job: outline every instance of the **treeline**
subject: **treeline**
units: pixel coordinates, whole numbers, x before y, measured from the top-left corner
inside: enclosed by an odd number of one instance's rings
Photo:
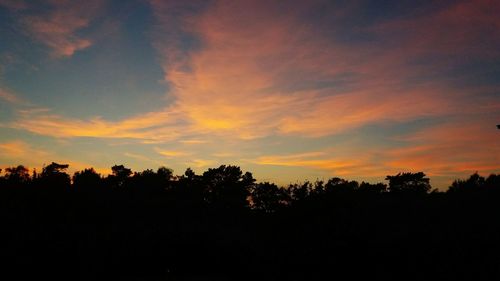
[[[386,176],[387,184],[358,182],[335,177],[326,181],[304,182],[281,187],[269,182],[257,182],[251,173],[230,165],[211,168],[199,175],[188,168],[183,175],[174,175],[172,170],[164,167],[136,172],[122,165],[113,165],[111,175],[103,176],[91,168],[69,175],[65,164],[51,163],[38,173],[21,166],[5,168],[0,175],[0,256],[4,261],[0,275],[15,274],[18,280],[45,277],[78,280],[309,280],[372,278],[388,280],[460,279],[492,280],[500,276],[500,174],[483,177],[475,173],[468,178],[454,181],[446,192],[434,190],[424,172],[408,172]]]
[[[196,201],[201,204],[224,208],[248,208],[268,212],[273,212],[284,207],[303,200],[325,196],[332,193],[339,195],[351,193],[368,194],[372,195],[389,193],[410,196],[420,196],[431,193],[441,193],[431,187],[429,178],[422,172],[413,173],[405,172],[387,176],[388,185],[384,183],[373,184],[365,182],[350,181],[342,178],[334,177],[326,181],[307,182],[291,184],[285,187],[280,187],[273,183],[267,182],[256,183],[251,172],[243,172],[238,166],[224,165],[217,168],[210,168],[201,175],[196,175],[192,169],[188,168],[183,175],[174,175],[171,169],[164,167],[159,167],[156,171],[148,169],[138,173],[122,165],[111,166],[112,173],[104,177],[91,168],[76,172],[71,176],[65,172],[70,165],[52,162],[50,165],[43,167],[42,172],[38,174],[35,169],[30,173],[29,169],[22,165],[14,167],[7,167],[4,172],[0,168],[0,189],[47,188],[47,191],[90,192],[120,191],[159,195],[163,193]],[[492,174],[485,178],[475,173],[467,179],[457,179],[449,187],[446,193],[488,192],[493,193],[500,191],[500,175]]]

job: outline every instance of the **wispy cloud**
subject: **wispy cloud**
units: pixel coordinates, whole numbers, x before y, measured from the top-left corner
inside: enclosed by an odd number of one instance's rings
[[[77,34],[81,30],[87,27],[96,15],[102,5],[102,1],[90,1],[80,2],[76,1],[55,0],[47,2],[48,12],[41,14],[31,13],[30,10],[36,4],[28,4],[25,2],[20,2],[14,5],[8,1],[3,0],[4,5],[12,9],[20,10],[19,20],[22,25],[30,36],[50,48],[54,57],[70,57],[77,51],[85,49],[92,45],[92,41],[88,38],[84,38]]]
[[[26,165],[29,167],[41,167],[43,163],[52,154],[38,147],[34,147],[26,142],[21,140],[12,140],[6,142],[0,143],[0,152],[1,150],[0,159],[1,163],[11,163],[15,165],[21,164]]]
[[[192,153],[184,151],[169,150],[165,150],[157,148],[155,148],[155,151],[159,154],[167,158],[172,158],[183,157],[191,155]]]
[[[8,90],[4,89],[0,87],[0,99],[2,99],[10,103],[15,104],[20,104],[25,102],[22,99],[12,92]]]
[[[376,166],[366,162],[366,155],[351,155],[351,157],[343,157],[335,156],[335,153],[319,152],[309,152],[296,154],[270,155],[263,156],[248,161],[260,165],[266,165],[310,168],[328,171],[330,175],[345,176],[359,176],[360,174],[364,176],[381,176],[385,173],[380,166]]]
[[[114,122],[104,120],[99,117],[87,120],[74,119],[51,113],[50,111],[33,108],[18,111],[20,118],[9,125],[13,128],[23,129],[35,133],[60,138],[88,137],[105,138],[129,138],[156,143],[160,141],[166,141],[175,139],[181,134],[179,129],[175,129],[178,118],[176,113],[167,111],[163,112],[155,112],[126,119],[122,121]]]
[[[469,94],[464,91],[458,91],[451,85],[438,79],[430,80],[425,78],[431,68],[444,71],[445,66],[427,61],[424,52],[415,52],[413,45],[406,43],[419,38],[416,34],[395,37],[394,42],[367,44],[345,43],[332,37],[326,37],[312,26],[303,24],[300,13],[292,9],[283,12],[277,17],[275,13],[276,7],[271,3],[251,3],[247,1],[216,1],[213,5],[181,22],[172,23],[172,17],[164,12],[172,8],[171,2],[154,1],[153,6],[160,23],[155,40],[158,49],[164,59],[165,78],[174,87],[171,93],[176,99],[175,107],[185,114],[197,130],[228,134],[246,139],[275,134],[288,134],[322,136],[334,134],[369,124],[391,121],[403,121],[432,116],[441,116],[456,112],[465,103],[463,97]],[[164,40],[159,34],[182,24],[177,33],[188,30],[187,34],[200,39],[202,47],[186,54],[172,50],[171,39]],[[389,28],[383,23],[379,28],[367,28],[364,32],[383,37]],[[447,22],[446,11],[432,16],[437,21]],[[434,46],[429,43],[419,47],[432,51]],[[425,60],[424,66],[411,64],[419,60]],[[402,44],[400,48],[393,48],[389,45]],[[434,29],[445,31],[437,25]],[[417,17],[416,22],[426,21]],[[183,54],[182,63],[177,63]],[[458,9],[453,5],[449,10]]]
[[[206,168],[211,166],[215,164],[215,161],[211,160],[203,159],[194,159],[184,163],[189,167],[200,168]]]
[[[0,0],[0,6],[2,6],[9,9],[14,11],[18,11],[26,9],[28,6],[26,2],[22,0]]]
[[[451,176],[459,174],[479,172],[486,173],[498,172],[500,169],[500,147],[498,144],[498,130],[496,130],[494,123],[495,118],[492,116],[485,118],[483,122],[472,122],[463,118],[455,118],[453,121],[428,127],[406,136],[405,140],[407,145],[404,147],[387,151],[386,166],[393,168],[427,171],[430,175],[441,176]]]
[[[324,147],[311,147],[312,153],[287,155],[282,151],[255,158],[256,154],[238,156],[255,164],[314,168],[340,175],[383,175],[388,171],[423,170],[434,175],[449,175],[470,169],[494,170],[499,160],[491,155],[499,155],[492,131],[486,134],[486,127],[474,125],[499,118],[498,85],[467,84],[474,74],[468,67],[480,60],[499,61],[500,6],[497,1],[459,1],[442,4],[437,8],[372,23],[352,25],[350,19],[357,16],[355,8],[342,9],[321,5],[328,17],[310,17],[318,8],[316,1],[293,1],[285,7],[276,1],[162,1],[150,0],[155,22],[151,35],[152,44],[158,53],[168,91],[168,103],[160,110],[113,121],[98,117],[84,119],[68,118],[49,110],[26,109],[20,112],[10,127],[57,138],[73,138],[82,137],[131,139],[154,148],[165,142],[176,142],[180,145],[168,150],[155,150],[164,157],[185,159],[188,155],[196,159],[185,163],[199,168],[215,163],[206,159],[211,156],[223,158],[230,154],[219,150],[220,140],[248,143],[255,142],[259,154],[259,140],[276,137],[290,140],[299,137],[315,139],[344,135],[372,126],[382,127],[390,134],[399,125],[422,119],[436,121],[416,133],[410,126],[405,136],[398,140],[398,147],[378,152],[376,162],[369,155],[379,148],[367,141],[359,153],[351,144],[344,144],[345,151],[353,151],[351,156],[330,151]],[[74,2],[51,2],[52,9],[45,15],[22,15],[22,21],[35,39],[52,48],[56,56],[69,56],[91,45],[92,41],[77,34],[90,25],[99,5],[94,3],[88,7]],[[186,154],[186,145],[195,150],[199,147],[211,147],[203,153]],[[0,93],[2,99],[14,101],[12,96]],[[454,121],[465,123],[465,127],[454,125]]]
[[[151,1],[157,22],[152,40],[161,57],[166,80],[171,86],[168,95],[173,96],[173,102],[162,111],[152,112],[111,123],[98,117],[87,120],[70,120],[58,115],[27,116],[16,122],[16,126],[36,133],[60,137],[77,137],[81,136],[143,139],[146,144],[184,138],[190,134],[223,135],[230,138],[253,139],[271,135],[297,135],[318,137],[342,133],[365,125],[388,122],[403,122],[424,117],[449,115],[460,111],[464,104],[468,104],[473,94],[466,89],[459,89],[439,79],[431,80],[424,78],[429,67],[441,69],[442,65],[429,62],[413,65],[411,61],[423,59],[422,52],[415,52],[412,44],[407,44],[419,34],[400,35],[390,21],[375,28],[370,27],[362,31],[383,37],[388,32],[398,33],[390,42],[383,44],[376,40],[373,44],[346,42],[327,36],[313,26],[304,24],[300,9],[290,9],[276,16],[277,4],[245,1],[218,1],[197,10],[193,9],[193,3],[183,4],[170,1]],[[201,46],[182,49],[183,36],[196,38]],[[452,6],[430,17],[436,20],[449,21],[447,13],[459,8]],[[420,48],[432,50],[433,46],[426,43]],[[398,48],[388,48],[398,43],[403,44]],[[307,10],[309,4],[302,4],[301,9]],[[418,17],[415,22],[426,20]]]
[[[13,140],[1,143],[0,144],[0,163],[11,163],[11,165],[17,165],[21,164],[31,168],[34,168],[40,171],[43,167],[53,161],[70,165],[68,172],[70,175],[76,171],[82,170],[86,168],[93,167],[98,172],[104,175],[110,173],[111,169],[85,163],[79,161],[75,161],[59,155],[53,151],[47,150],[42,147],[33,145],[22,140]]]

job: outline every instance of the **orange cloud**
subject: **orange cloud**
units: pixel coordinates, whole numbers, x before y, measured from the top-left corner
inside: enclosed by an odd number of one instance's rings
[[[249,161],[255,164],[262,165],[287,166],[294,167],[304,167],[316,169],[325,170],[329,172],[331,176],[358,176],[361,174],[364,176],[379,176],[384,175],[385,172],[380,167],[372,165],[367,162],[366,156],[354,155],[348,158],[331,156],[335,153],[318,152],[283,155],[272,155],[262,156]]]
[[[453,87],[441,81],[411,84],[406,82],[422,74],[427,69],[408,65],[409,57],[414,57],[412,49],[406,45],[395,52],[386,46],[375,45],[371,48],[359,45],[346,46],[330,38],[326,39],[311,26],[304,25],[299,19],[296,11],[285,11],[276,16],[272,2],[255,4],[248,1],[216,1],[213,5],[181,22],[171,22],[164,12],[180,5],[169,2],[153,1],[153,6],[160,23],[158,35],[165,30],[172,32],[172,26],[183,24],[181,30],[200,38],[202,47],[186,55],[172,49],[171,39],[155,38],[156,46],[164,59],[165,79],[174,86],[171,94],[177,99],[174,107],[180,110],[192,123],[193,128],[199,131],[236,136],[245,139],[249,139],[276,134],[291,134],[317,137],[339,133],[368,124],[390,121],[406,121],[423,117],[448,115],[457,112],[463,103],[463,97],[469,94],[465,91],[454,91]],[[318,86],[325,81],[331,81],[332,85],[325,87]],[[355,78],[345,78],[351,72]],[[335,83],[349,85],[337,87]]]
[[[12,140],[4,143],[0,143],[0,163],[3,165],[8,165],[12,166],[22,164],[34,168],[40,169],[47,164],[46,161],[56,161],[54,162],[69,164],[70,166],[69,172],[70,174],[76,171],[91,167],[92,165],[76,161],[70,161],[63,157],[61,157],[50,151],[44,150],[39,147],[35,147],[24,141],[20,140]],[[103,173],[109,173],[110,168],[95,167],[96,171]]]
[[[316,138],[346,133],[365,126],[381,125],[391,132],[391,126],[419,119],[436,120],[442,124],[399,139],[405,146],[401,148],[378,152],[378,160],[373,162],[369,155],[379,148],[367,146],[359,152],[345,144],[346,150],[354,152],[349,157],[324,151],[317,154],[265,156],[249,161],[256,164],[306,167],[325,170],[340,175],[379,175],[406,170],[422,170],[433,175],[455,175],[469,169],[494,170],[499,162],[496,135],[482,126],[473,127],[489,118],[499,117],[500,104],[496,98],[498,89],[481,86],[461,86],[461,76],[446,77],[454,66],[474,58],[498,57],[499,5],[494,1],[459,1],[430,14],[412,16],[407,19],[388,20],[370,27],[358,27],[348,31],[366,33],[374,38],[367,43],[339,39],[337,33],[345,32],[345,26],[328,24],[328,30],[319,28],[324,23],[306,24],[302,12],[308,10],[310,2],[304,1],[298,6],[291,5],[285,9],[275,1],[213,1],[196,10],[194,2],[164,1],[150,1],[157,23],[151,39],[159,54],[172,102],[163,109],[113,122],[97,117],[86,120],[71,119],[46,111],[27,110],[19,112],[19,117],[10,127],[60,138],[76,137],[131,138],[150,145],[170,141],[186,144],[220,145],[219,140],[234,141],[249,141],[268,136],[291,137],[301,136]],[[68,42],[73,48],[57,51],[63,56],[85,47],[73,33],[89,25],[92,16],[73,16],[68,5],[63,11],[45,19],[33,19],[31,23],[41,20],[34,31],[43,36],[38,39],[48,45],[52,42]],[[189,164],[202,167],[214,162],[198,158]],[[162,151],[168,157],[180,157],[179,151]],[[64,17],[73,22],[61,28],[57,23]],[[196,44],[185,44],[183,37],[193,37]],[[448,123],[452,121],[465,122],[465,126]]]
[[[477,171],[481,173],[498,173],[500,170],[500,147],[498,144],[500,134],[495,127],[494,118],[489,117],[482,122],[476,122],[462,118],[455,118],[453,123],[447,123],[434,126],[420,130],[403,138],[409,145],[402,148],[390,150],[387,154],[386,166],[393,168],[411,170],[425,171],[432,176],[444,176],[453,177],[457,175],[464,175],[471,174]]]
[[[8,125],[9,127],[26,130],[38,134],[61,138],[82,137],[113,138],[131,138],[155,143],[175,139],[180,135],[181,128],[175,129],[176,123],[179,119],[176,113],[171,111],[157,112],[137,116],[117,122],[105,121],[98,117],[88,120],[83,120],[66,118],[60,115],[52,114],[48,110],[44,109],[32,108],[18,111],[20,118]]]
[[[21,164],[30,167],[41,167],[44,161],[47,157],[51,155],[50,153],[37,147],[36,148],[25,142],[20,140],[12,140],[4,143],[0,143],[0,163],[3,165],[8,165],[13,166]]]
[[[182,157],[191,155],[192,154],[184,151],[162,150],[158,148],[155,148],[156,152],[163,156],[164,156],[167,158],[171,158]]]
[[[208,166],[213,166],[215,163],[215,161],[203,159],[194,159],[185,163],[188,167],[203,168],[210,167]]]
[[[406,43],[396,50],[375,44],[370,46],[353,44],[348,46],[331,38],[327,38],[312,26],[302,24],[299,7],[276,14],[277,4],[246,1],[217,1],[196,14],[184,15],[193,5],[169,1],[151,1],[158,22],[154,44],[161,56],[167,82],[172,85],[169,95],[174,95],[174,102],[163,110],[112,122],[96,117],[89,120],[69,120],[61,116],[48,114],[24,115],[12,125],[36,133],[59,137],[135,138],[151,144],[184,138],[193,133],[243,139],[252,139],[272,135],[297,135],[317,137],[341,133],[370,124],[388,122],[402,122],[430,116],[445,116],[459,112],[474,94],[468,89],[456,90],[440,80],[423,83],[407,83],[426,69],[407,65],[408,58],[416,56],[412,47]],[[56,34],[67,34],[88,24],[88,20],[80,19],[65,27],[40,26],[41,33],[52,31]],[[179,42],[181,33],[191,34],[201,41],[199,48],[187,51],[182,49]],[[393,27],[382,24],[374,33],[387,32]],[[446,11],[433,17],[446,18]],[[320,86],[325,80],[327,86]]]

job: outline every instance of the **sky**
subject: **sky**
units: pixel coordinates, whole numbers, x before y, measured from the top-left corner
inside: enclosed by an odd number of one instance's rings
[[[136,171],[166,166],[181,175],[189,166],[198,173],[223,164],[239,165],[244,171],[251,171],[257,180],[283,184],[336,177],[359,181],[384,182],[385,176],[403,172],[426,172],[435,188],[446,189],[454,179],[467,177],[475,172],[486,175],[500,171],[500,108],[500,0],[459,1],[355,0],[347,1],[231,1],[91,0],[84,1],[50,0],[42,1],[0,0],[0,168],[21,164],[38,169],[52,161],[70,164],[69,173],[92,166],[101,174],[109,174],[111,165],[122,164]]]

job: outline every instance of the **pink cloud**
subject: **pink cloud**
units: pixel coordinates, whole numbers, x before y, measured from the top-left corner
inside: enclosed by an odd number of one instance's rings
[[[23,100],[11,91],[1,88],[0,89],[0,99],[2,99],[10,103],[14,104],[18,104],[23,103]]]
[[[500,42],[500,20],[498,16],[500,12],[500,2],[492,0],[476,0],[474,1],[457,1],[436,12],[406,19],[391,21],[376,26],[374,30],[386,38],[396,38],[389,41],[393,44],[399,44],[408,54],[415,55],[431,54],[454,55],[462,55],[478,57],[498,57],[500,50],[496,47]]]
[[[158,51],[173,102],[162,110],[111,122],[98,117],[85,120],[70,119],[48,112],[21,113],[19,119],[11,126],[39,134],[61,137],[132,138],[148,144],[171,141],[189,144],[218,145],[218,137],[236,141],[256,139],[268,136],[302,136],[315,138],[345,133],[364,126],[403,123],[418,119],[434,119],[444,123],[406,137],[404,147],[379,153],[380,166],[375,166],[370,158],[354,151],[350,158],[331,154],[320,155],[264,156],[251,162],[264,165],[301,166],[326,170],[347,175],[358,173],[381,176],[388,171],[395,172],[407,169],[425,171],[433,175],[453,175],[473,169],[495,170],[498,160],[487,151],[500,155],[495,147],[493,132],[486,133],[486,127],[474,125],[485,121],[484,116],[498,116],[500,104],[494,96],[483,93],[497,93],[498,89],[480,86],[458,87],[455,80],[438,77],[469,58],[498,58],[499,27],[499,5],[494,1],[460,1],[433,13],[379,23],[373,27],[359,27],[376,39],[371,42],[345,42],[317,26],[304,23],[301,11],[309,9],[310,2],[304,1],[298,6],[283,7],[272,1],[214,1],[196,9],[198,2],[151,1],[156,23],[152,36],[153,44]],[[70,55],[92,43],[76,36],[74,32],[87,27],[93,14],[72,15],[74,5],[64,4],[61,12],[55,12],[46,19],[34,18],[25,22],[40,36],[38,40],[54,48],[60,56]],[[198,44],[183,44],[183,37],[193,37]],[[343,26],[330,25],[329,31],[342,31]],[[205,165],[208,161],[201,157],[193,165]],[[465,127],[450,123],[450,119],[465,123]],[[370,155],[375,148],[362,150]],[[59,24],[66,20],[70,22],[67,26]],[[429,62],[426,56],[435,56]],[[172,156],[172,150],[165,153]]]
[[[347,46],[330,38],[326,38],[311,26],[303,24],[293,8],[276,14],[274,4],[248,1],[214,2],[214,5],[180,22],[163,13],[171,8],[171,2],[154,1],[153,5],[159,23],[155,45],[164,58],[165,79],[174,86],[172,93],[176,99],[175,107],[186,114],[195,128],[203,131],[228,132],[243,138],[252,138],[273,134],[298,134],[314,136],[330,135],[369,124],[390,121],[406,121],[423,117],[447,115],[459,111],[463,97],[469,95],[464,91],[456,91],[452,86],[440,81],[435,81],[411,85],[408,81],[428,71],[428,67],[407,65],[410,58],[417,58],[414,49],[405,37],[397,39],[402,45],[398,48],[388,48],[382,45],[357,45]],[[201,40],[201,47],[187,54],[172,49],[171,39],[164,41],[161,30],[170,30],[179,23],[183,26],[175,32],[187,31]],[[314,88],[315,83],[331,80],[352,72],[356,76],[347,89],[337,89],[333,86],[322,89]],[[310,89],[289,89],[292,83],[308,83],[312,85]],[[387,26],[382,24],[376,32],[387,32]],[[442,14],[432,16],[444,21]],[[432,49],[432,43],[421,47]]]
[[[426,128],[409,135],[404,138],[408,145],[401,148],[390,150],[387,154],[385,164],[394,169],[400,169],[425,171],[432,176],[443,176],[452,177],[458,175],[466,175],[478,172],[485,174],[500,172],[500,147],[498,143],[500,135],[495,126],[495,121],[499,117],[497,113],[496,119],[494,115],[482,119],[482,123],[475,119],[471,120],[461,117],[456,118],[451,122],[440,124]]]
[[[176,100],[162,111],[136,116],[117,122],[108,122],[101,119],[64,121],[61,116],[45,115],[24,118],[15,125],[37,133],[62,136],[126,137],[143,138],[149,142],[157,142],[162,138],[173,139],[192,133],[223,135],[244,139],[251,139],[271,135],[302,135],[314,137],[336,134],[375,123],[404,122],[419,118],[454,115],[477,97],[477,89],[456,89],[440,79],[418,83],[408,83],[429,69],[407,64],[409,59],[417,56],[412,45],[413,36],[395,37],[393,44],[402,43],[397,49],[379,45],[353,44],[348,46],[334,38],[327,38],[313,26],[305,24],[300,17],[300,11],[308,8],[308,3],[282,11],[278,4],[247,1],[216,1],[211,5],[193,12],[196,3],[185,4],[173,1],[151,1],[157,22],[153,40],[161,56],[166,81],[172,85],[170,93]],[[462,13],[476,21],[481,10],[476,9],[469,15],[459,4],[429,16],[432,20],[417,17],[414,21],[424,26],[441,21],[455,21],[447,14]],[[87,17],[75,17],[62,13],[61,18],[77,19],[65,27],[50,24],[38,26],[41,33],[67,34],[88,24]],[[413,23],[396,21],[382,24],[373,30],[376,34],[401,31],[398,26]],[[181,35],[186,33],[200,39],[200,46],[190,50],[181,49]],[[317,86],[318,82],[336,80],[349,84],[344,88],[333,85],[323,88]],[[419,48],[432,50],[432,43],[426,43]],[[354,74],[352,80],[343,81],[345,74]],[[291,84],[303,84],[311,86],[294,88]],[[490,99],[480,104],[499,104]],[[417,28],[414,34],[419,34],[426,28]],[[430,42],[440,39],[436,36],[430,36]],[[432,32],[442,29],[437,24]]]
[[[67,57],[72,56],[75,52],[85,49],[92,45],[92,41],[87,38],[82,38],[76,33],[87,27],[98,12],[103,2],[93,0],[84,2],[64,1],[50,1],[51,10],[45,14],[23,14],[20,19],[28,34],[51,49],[53,57]]]
[[[0,0],[0,6],[2,6],[14,11],[18,11],[26,9],[28,6],[25,1],[21,0]]]

